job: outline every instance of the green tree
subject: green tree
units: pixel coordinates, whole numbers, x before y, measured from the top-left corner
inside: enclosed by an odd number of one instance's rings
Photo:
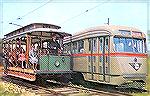
[[[150,51],[150,30],[148,30],[147,33],[147,43],[148,45],[147,44],[148,54]]]

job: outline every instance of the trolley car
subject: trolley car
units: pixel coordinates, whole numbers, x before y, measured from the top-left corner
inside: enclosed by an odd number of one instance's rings
[[[28,25],[9,33],[4,36],[3,40],[4,64],[5,70],[4,74],[9,75],[25,79],[30,81],[34,81],[38,78],[36,77],[51,79],[56,79],[61,81],[66,80],[64,81],[68,82],[70,78],[71,69],[70,54],[66,54],[62,51],[64,50],[63,45],[63,41],[64,37],[72,35],[61,31],[60,28],[62,27],[55,25],[51,24],[39,23],[33,23]],[[56,42],[56,44],[50,44],[53,42],[53,38],[55,38]]]
[[[71,37],[71,43],[68,38],[65,39],[65,45],[68,46],[71,44],[71,50],[69,48],[64,52],[68,53],[72,53],[73,59],[73,71],[76,73],[72,76],[74,77],[78,80],[82,78],[83,79],[88,81],[107,84],[114,85],[121,85],[125,86],[127,84],[131,83],[140,82],[144,83],[146,79],[147,73],[147,64],[146,59],[147,61],[146,44],[146,38],[145,34],[138,29],[132,27],[122,26],[106,25],[104,26],[99,26],[86,29],[80,32],[78,32]]]

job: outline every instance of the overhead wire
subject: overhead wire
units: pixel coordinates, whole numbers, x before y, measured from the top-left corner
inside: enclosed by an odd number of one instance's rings
[[[93,10],[101,5],[102,5],[108,2],[109,1],[111,0],[107,0],[107,1],[97,5],[91,8],[86,10],[83,12],[81,12],[81,13],[66,20],[61,23],[62,24],[63,24],[75,18],[79,17],[79,16],[92,10]],[[54,0],[48,0],[47,2],[41,5],[33,10],[30,11],[23,15],[18,17],[16,20],[20,20],[27,16],[27,15],[31,14],[37,10],[43,7],[49,3],[53,1]],[[10,24],[14,22],[13,20],[13,22],[9,22]]]
[[[19,20],[28,15],[41,8],[49,3],[53,1],[54,0],[47,0],[49,1],[41,5],[35,9],[31,11],[30,11],[24,15],[20,17],[17,18],[17,20]]]
[[[2,21],[4,20],[0,21],[0,22],[2,25],[2,35],[3,33],[3,24],[5,23],[18,26],[21,27],[23,26],[15,23],[12,23],[16,21],[16,20],[20,20],[24,18],[26,16],[41,8],[48,4],[49,3],[53,1],[54,0],[48,0],[47,2],[41,5],[33,10],[30,11],[23,15],[18,17],[18,18],[6,21]],[[0,6],[2,4],[3,6],[3,3],[8,3],[6,2],[2,2],[1,4],[0,2]],[[2,8],[4,7],[2,6],[1,6]],[[9,1],[9,3],[10,3],[10,2]],[[3,11],[3,10],[2,9],[2,11]]]
[[[10,19],[9,22],[8,20],[9,24],[13,24],[13,22],[17,21],[15,20],[20,20],[27,16],[27,15],[31,14],[35,11],[36,11],[41,8],[48,4],[49,3],[53,1],[54,0],[48,0],[47,2],[43,4],[32,10],[21,16],[17,16],[19,17],[13,20],[12,19],[10,23]]]
[[[45,6],[46,5],[54,0],[48,0],[47,2],[39,6],[40,6],[26,13],[27,13],[17,18],[12,20],[9,20],[4,22],[4,21],[1,21],[2,27],[5,22],[12,25],[16,25],[16,26],[22,27],[23,26],[15,23],[14,23],[16,20],[20,20],[23,19],[26,16],[34,12],[34,11],[37,11],[39,9]],[[2,4],[3,5],[3,4]],[[3,29],[2,30],[3,30]],[[2,31],[3,32],[3,31]]]
[[[93,10],[98,7],[104,4],[109,2],[110,1],[112,0],[107,0],[107,1],[99,4],[93,7],[88,9],[83,12],[81,12],[81,13],[70,18],[66,20],[61,23],[60,24],[60,25],[65,23],[69,21],[82,15],[83,14],[84,14],[92,10]]]

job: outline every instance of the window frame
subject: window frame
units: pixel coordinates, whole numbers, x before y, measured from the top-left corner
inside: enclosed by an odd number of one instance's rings
[[[113,39],[113,41],[115,52],[123,52],[138,53],[146,53],[146,49],[144,45],[145,45],[145,40],[141,38],[134,38],[124,37],[120,37],[114,36]],[[134,49],[134,45],[135,47],[134,42],[134,41],[137,41],[141,43],[140,44],[141,45],[140,48],[138,47],[140,45],[138,44],[137,43],[137,42],[136,43],[136,48],[141,50],[135,51]],[[118,49],[117,44],[121,43],[119,44],[123,43],[123,47],[124,46],[122,50],[120,46]],[[131,43],[129,46],[130,41]],[[131,49],[128,48],[131,47]]]

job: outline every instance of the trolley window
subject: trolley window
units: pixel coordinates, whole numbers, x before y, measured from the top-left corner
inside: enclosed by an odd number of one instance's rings
[[[145,45],[144,47],[145,43],[143,39],[137,39],[133,38],[135,39],[130,38],[120,37],[114,37],[114,43],[115,51],[118,52],[128,52],[141,53],[145,53]]]
[[[84,49],[84,41],[82,40],[81,39],[78,43],[78,51],[79,53],[83,53]]]
[[[93,49],[95,53],[97,50],[97,42],[95,38],[93,41]]]
[[[71,53],[70,50],[70,44],[68,44],[70,43],[64,44],[63,48],[64,46],[63,50],[64,48],[64,53],[66,54],[70,54]]]
[[[73,42],[73,53],[77,53],[77,42]]]

